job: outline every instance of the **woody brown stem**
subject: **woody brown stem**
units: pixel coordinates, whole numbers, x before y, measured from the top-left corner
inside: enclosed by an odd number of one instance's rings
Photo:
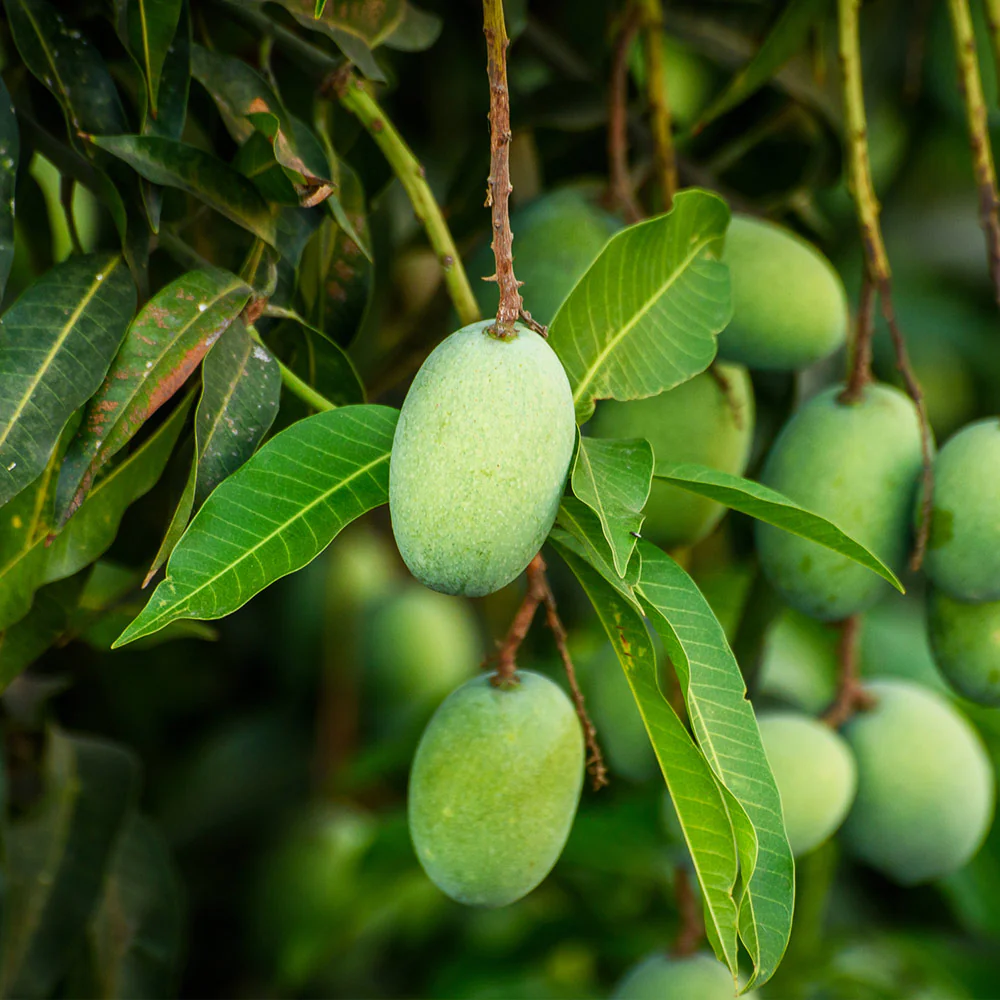
[[[854,341],[849,374],[846,387],[839,397],[841,403],[850,403],[859,401],[865,386],[871,382],[872,350],[872,342],[874,327],[875,288],[866,267],[863,271],[859,303],[856,318]]]
[[[663,54],[663,11],[662,0],[639,0],[642,19],[643,40],[646,68],[646,90],[654,148],[656,171],[662,194],[664,211],[670,210],[678,184],[676,158],[673,141],[671,114],[668,101]]]
[[[640,25],[639,9],[630,4],[618,33],[612,54],[608,96],[608,133],[609,194],[612,204],[623,213],[627,221],[634,222],[641,218],[642,214],[636,201],[628,165],[628,139],[627,135],[628,99],[628,53]]]
[[[844,620],[840,625],[841,631],[838,653],[839,674],[837,695],[833,704],[823,716],[823,721],[832,728],[837,729],[846,723],[857,711],[873,707],[875,701],[862,685],[860,680],[859,663],[861,616],[855,615]]]

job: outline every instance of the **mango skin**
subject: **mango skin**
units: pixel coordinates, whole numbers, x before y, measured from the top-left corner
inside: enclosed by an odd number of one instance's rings
[[[390,458],[389,505],[394,536],[402,558],[415,577],[430,588],[449,594],[482,596],[500,589],[519,575],[541,547],[554,522],[575,442],[575,422],[572,395],[565,371],[554,352],[539,335],[519,325],[517,337],[503,342],[485,332],[493,321],[483,321],[461,329],[439,344],[420,368],[402,406]]]
[[[858,794],[841,834],[857,856],[905,886],[939,878],[963,867],[979,848],[988,830],[993,813],[995,779],[989,759],[977,733],[963,716],[940,696],[908,681],[883,679],[866,685],[878,702],[872,710],[855,714],[842,731],[855,756],[858,769]]]
[[[705,372],[669,391],[653,397],[627,402],[607,400],[599,403],[588,433],[601,438],[646,438],[652,446],[657,464],[699,463],[735,475],[744,474],[752,445],[755,411],[753,389],[747,370],[742,366],[718,364],[719,374],[729,385],[728,395],[712,373]],[[665,548],[696,544],[711,532],[725,513],[723,505],[655,479],[646,506],[641,534]]]
[[[730,266],[733,318],[718,340],[718,358],[763,370],[801,369],[823,359],[845,344],[848,321],[848,305],[843,283],[831,264],[815,247],[791,231],[771,222],[734,214],[728,230],[722,260]]]
[[[932,588],[928,594],[927,604],[929,637],[935,659],[941,672],[954,689],[966,698],[987,706],[1000,707],[1000,601],[971,604],[955,601],[942,591]]]
[[[612,995],[612,1000],[704,1000],[728,1000],[736,996],[736,986],[729,970],[712,955],[705,952],[700,952],[688,957],[674,958],[662,953],[653,954],[631,969],[619,983]],[[753,997],[756,991],[743,995]]]
[[[913,500],[922,464],[919,423],[916,408],[902,392],[886,385],[868,385],[858,403],[844,404],[837,400],[844,388],[835,385],[814,397],[792,416],[773,444],[760,481],[811,510],[828,518],[897,571],[903,566],[908,547]],[[889,587],[877,574],[816,543],[759,522],[755,529],[761,569],[787,602],[810,616],[827,621],[839,621],[872,605]]]
[[[786,831],[794,856],[805,855],[828,839],[841,825],[853,802],[857,786],[856,766],[850,750],[841,736],[819,721],[796,712],[775,712],[760,716],[759,725],[762,740],[781,797]]]
[[[934,464],[935,482],[931,528],[924,568],[933,584],[957,600],[982,602],[1000,599],[1000,517],[997,510],[1000,493],[1000,419],[992,417],[968,425],[947,441],[938,454]]]
[[[452,693],[439,708],[425,730],[411,768],[408,809],[410,833],[419,860],[432,881],[451,898],[469,905],[496,907],[508,905],[534,889],[552,869],[566,843],[580,797],[584,770],[584,746],[581,728],[570,700],[556,684],[541,675],[521,670],[518,685],[505,689],[494,687],[489,676],[476,677]]]

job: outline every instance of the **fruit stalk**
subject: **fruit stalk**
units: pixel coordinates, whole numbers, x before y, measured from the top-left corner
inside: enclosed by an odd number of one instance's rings
[[[642,213],[636,202],[628,165],[627,116],[628,71],[627,60],[629,50],[640,25],[638,8],[630,5],[619,29],[612,56],[608,95],[608,129],[607,133],[608,151],[609,189],[610,198],[614,206],[621,210],[628,222],[634,222],[642,218]]]
[[[486,203],[491,208],[493,235],[492,246],[496,264],[494,277],[499,287],[499,303],[495,325],[490,329],[494,336],[504,340],[515,335],[514,326],[522,312],[522,301],[513,267],[512,236],[509,215],[509,196],[512,190],[509,162],[509,147],[511,139],[509,91],[507,85],[506,54],[509,43],[506,30],[502,0],[483,0],[484,29],[487,45],[487,69],[490,87],[490,102],[491,162]]]
[[[443,269],[445,284],[463,326],[480,320],[480,313],[455,243],[441,210],[427,182],[424,169],[393,124],[360,79],[348,70],[333,74],[327,85],[337,96],[343,107],[356,116],[384,155],[406,191],[418,220],[422,225]]]
[[[977,54],[974,30],[968,0],[947,0],[959,73],[959,86],[966,109],[969,140],[979,197],[980,222],[986,238],[989,267],[998,303],[1000,305],[1000,196],[998,192],[996,171],[989,137],[988,118]],[[991,21],[991,31],[995,43],[1000,43],[1000,27]],[[1000,2],[993,0],[990,9],[991,19],[1000,13]]]
[[[860,615],[853,615],[841,623],[841,633],[838,651],[839,672],[837,696],[833,704],[823,716],[823,720],[833,729],[840,729],[858,710],[872,707],[874,703],[871,697],[865,690],[860,682],[859,663],[859,655],[861,624],[862,620]]]
[[[662,192],[664,212],[670,210],[678,183],[676,157],[673,143],[671,114],[667,94],[663,55],[663,11],[662,0],[640,0],[643,20],[643,37],[646,68],[647,99],[649,104],[656,168]]]

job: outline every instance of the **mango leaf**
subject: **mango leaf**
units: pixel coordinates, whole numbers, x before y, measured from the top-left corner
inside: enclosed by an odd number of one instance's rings
[[[158,116],[158,97],[161,78],[169,49],[176,33],[181,14],[182,0],[130,0],[127,9],[127,28],[131,51],[140,64],[146,80],[150,114],[155,120]]]
[[[89,402],[84,421],[63,462],[56,502],[57,521],[64,523],[83,500],[96,473],[131,439],[149,417],[176,393],[247,302],[251,289],[239,278],[229,272],[207,268],[186,273],[162,289],[138,312],[99,391]]]
[[[610,546],[617,575],[624,577],[644,518],[642,510],[648,498],[652,480],[654,461],[651,445],[645,439],[620,441],[580,437],[571,477],[572,492],[599,516],[604,536]]]
[[[98,558],[109,548],[116,536],[120,522],[128,506],[151,490],[161,475],[179,436],[194,397],[190,392],[169,416],[145,442],[98,481],[76,513],[56,537],[48,550],[45,571],[45,581],[50,582],[70,576]]]
[[[144,178],[154,183],[182,190],[192,195],[240,226],[274,246],[277,238],[275,213],[251,182],[236,170],[213,155],[198,148],[175,140],[158,136],[128,135],[99,136],[89,135],[91,142],[127,163]]]
[[[5,841],[5,890],[2,945],[0,956],[0,995],[30,998],[51,996],[77,946],[83,943],[86,924],[100,896],[104,874],[135,797],[138,781],[138,764],[132,755],[115,745],[100,740],[68,735],[54,729],[49,735],[44,767],[44,792],[25,817],[8,824]]]
[[[596,399],[630,400],[660,394],[706,369],[716,354],[716,337],[732,317],[728,268],[718,260],[729,221],[729,209],[719,196],[695,188],[679,193],[670,212],[630,227],[616,234],[563,302],[550,327],[549,342],[564,364],[571,384],[578,422],[582,423],[592,414]]]
[[[673,559],[648,542],[640,542],[642,566],[638,592],[675,668],[683,690],[691,724],[698,744],[724,788],[730,793],[739,807],[729,809],[740,848],[741,867],[740,934],[754,962],[755,970],[748,985],[767,982],[779,964],[791,932],[795,879],[794,864],[784,827],[780,796],[763,748],[753,709],[746,696],[746,686],[721,626],[692,579]]]
[[[745,100],[770,81],[776,74],[807,42],[810,30],[816,22],[832,5],[830,0],[791,0],[784,7],[767,36],[756,50],[754,56],[733,78],[725,89],[710,105],[694,128],[694,132],[700,131],[710,122]]]
[[[438,16],[422,10],[407,2],[403,10],[403,17],[391,34],[384,39],[384,43],[387,47],[401,51],[414,52],[423,51],[432,46],[439,36],[442,29],[442,21]],[[515,37],[510,31],[510,23],[508,19],[508,32],[511,38]]]
[[[102,998],[121,998],[170,996],[175,995],[183,936],[183,913],[179,880],[163,836],[148,818],[133,811],[127,820],[108,867],[102,897],[90,924],[89,936]]]
[[[348,522],[387,501],[389,458],[398,410],[365,404],[325,412],[298,422],[272,439],[236,473],[222,483],[201,508],[170,557],[166,575],[137,619],[118,638],[115,647],[156,631],[177,618],[215,619],[233,612],[264,587],[310,562]]]
[[[338,0],[327,4],[318,16],[316,0],[278,0],[301,25],[313,30],[325,32],[335,39],[342,32],[362,40],[369,48],[374,48],[391,35],[402,20],[406,4],[405,0],[383,0],[374,4],[367,0]]]
[[[556,530],[550,540],[576,576],[593,605],[622,666],[634,696],[676,810],[701,889],[709,938],[735,977],[737,970],[737,909],[733,894],[738,872],[738,860],[732,825],[723,794],[707,761],[660,690],[653,647],[640,613],[592,566],[574,540]]]
[[[134,311],[136,291],[121,257],[102,254],[73,257],[44,274],[19,297],[0,322],[0,506],[7,502],[42,472],[70,415],[96,391],[108,369]]]
[[[195,448],[191,471],[162,543],[144,582],[144,587],[167,558],[186,527],[191,515],[217,486],[250,458],[276,417],[280,400],[281,380],[277,365],[267,350],[252,340],[241,322],[237,321],[230,326],[205,358],[202,373],[202,392],[195,418]]]
[[[1,78],[0,80],[0,299],[2,299],[14,257],[14,223],[16,174],[20,148],[18,126],[10,96]]]
[[[594,511],[574,496],[564,496],[559,507],[556,524],[574,540],[577,551],[625,600],[632,604],[635,611],[642,614],[643,610],[632,589],[639,579],[641,567],[641,554],[634,549],[624,577],[618,574],[610,547],[604,534],[600,519]]]
[[[824,517],[802,507],[779,492],[747,479],[697,464],[659,464],[654,477],[687,491],[709,498],[764,522],[810,540],[839,553],[868,568],[886,580],[903,594],[904,588],[892,570],[874,554]]]

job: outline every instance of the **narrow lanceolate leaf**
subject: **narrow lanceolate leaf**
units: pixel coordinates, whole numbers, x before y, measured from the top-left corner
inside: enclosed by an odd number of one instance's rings
[[[342,32],[359,38],[370,48],[374,48],[394,31],[403,18],[406,0],[382,0],[378,3],[372,3],[368,0],[339,0],[335,3],[327,3],[321,13],[317,13],[317,0],[278,0],[300,24],[311,29],[326,32],[333,37]]]
[[[185,125],[190,83],[190,68],[191,28],[188,4],[184,0],[179,4],[180,14],[172,41],[167,48],[160,75],[157,100],[156,117],[147,114],[143,130],[144,134],[152,134],[176,140],[180,139]]]
[[[786,948],[791,929],[794,898],[794,864],[784,827],[780,797],[763,748],[752,705],[747,701],[745,684],[722,627],[692,579],[674,560],[650,543],[641,542],[642,568],[638,591],[681,681],[690,720],[698,744],[725,789],[731,794],[739,808],[730,810],[740,848],[741,869],[740,934],[756,966],[750,983],[764,983],[774,972]],[[750,823],[742,822],[741,810]]]
[[[624,577],[644,518],[642,511],[650,492],[654,463],[652,448],[646,440],[608,440],[581,436],[571,477],[572,492],[598,515],[604,535],[610,547],[618,576]]]
[[[593,510],[574,496],[565,496],[561,501],[557,516],[556,525],[573,538],[580,554],[638,613],[642,614],[642,607],[632,588],[638,581],[641,568],[641,555],[637,549],[633,551],[624,576],[619,575],[615,567],[612,553],[606,538],[599,518]]]
[[[0,321],[0,506],[7,502],[42,472],[70,415],[98,389],[117,350],[135,308],[135,287],[121,257],[104,255],[75,256],[47,272],[21,295]]]
[[[151,182],[185,191],[273,246],[276,240],[276,216],[251,181],[214,155],[191,145],[159,136],[127,135],[102,136],[89,135],[91,142],[127,163],[143,177]]]
[[[14,222],[16,173],[19,156],[19,133],[13,105],[5,85],[0,78],[0,300],[3,295],[14,257]]]
[[[125,510],[154,486],[161,476],[182,429],[194,397],[190,392],[164,422],[143,444],[103,476],[93,488],[82,505],[50,545],[45,565],[45,581],[50,582],[70,576],[100,557],[114,541]]]
[[[733,894],[738,872],[738,858],[734,834],[723,793],[704,755],[697,748],[685,727],[659,689],[654,651],[640,613],[593,567],[573,539],[557,530],[550,538],[586,591],[613,646],[630,685],[665,780],[687,844],[702,893],[710,939],[735,976],[737,971],[737,908]]]
[[[136,316],[99,391],[89,402],[84,421],[63,462],[56,502],[57,520],[64,521],[79,506],[99,469],[130,440],[146,420],[176,393],[247,302],[251,290],[236,275],[217,269],[205,269],[186,273],[161,290]]]
[[[704,466],[694,464],[670,465],[660,464],[655,477],[687,491],[704,496],[774,526],[808,539],[837,552],[870,569],[886,580],[902,593],[904,588],[892,570],[873,553],[824,517],[802,507],[782,494],[758,483]]]
[[[274,438],[209,497],[172,553],[165,577],[138,618],[119,636],[116,647],[158,630],[177,618],[215,619],[231,613],[272,582],[302,567],[318,555],[344,526],[368,510],[387,502],[389,457],[398,411],[387,407],[364,405],[324,412],[298,422]]]
[[[715,357],[717,336],[731,318],[729,270],[719,259],[730,215],[724,200],[713,194],[695,189],[679,193],[670,212],[630,227],[615,235],[565,300],[551,324],[549,342],[567,369],[579,423],[587,420],[597,399],[627,400],[652,396],[676,386],[704,370]]]
[[[140,64],[146,80],[150,112],[153,118],[158,117],[158,97],[161,78],[168,51],[174,38],[180,17],[183,0],[130,0],[127,10],[129,44],[133,55]]]
[[[124,750],[107,742],[51,731],[47,746],[42,797],[24,817],[8,824],[5,840],[5,889],[2,944],[0,955],[0,996],[38,998],[50,996],[62,978],[72,957],[83,943],[87,921],[99,898],[108,864],[135,797],[138,780],[138,762]]]
[[[442,29],[442,21],[438,16],[422,10],[407,2],[404,8],[402,19],[390,35],[385,38],[384,43],[389,48],[410,52],[423,51],[432,46],[439,36]],[[513,40],[515,36],[505,4],[505,13],[508,19],[508,34]]]

